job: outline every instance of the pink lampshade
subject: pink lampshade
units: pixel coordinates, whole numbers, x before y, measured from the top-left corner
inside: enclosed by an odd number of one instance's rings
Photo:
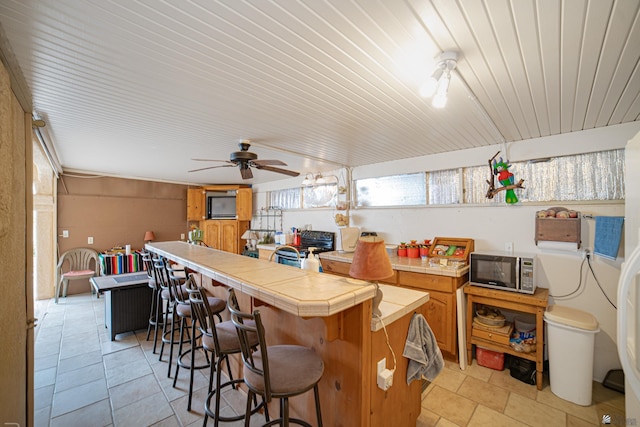
[[[155,235],[153,231],[146,231],[144,237],[144,241],[147,242],[152,241],[156,239]]]
[[[383,240],[374,241],[360,239],[357,244],[349,272],[350,276],[361,280],[374,281],[381,280],[389,277],[394,274],[390,260]]]

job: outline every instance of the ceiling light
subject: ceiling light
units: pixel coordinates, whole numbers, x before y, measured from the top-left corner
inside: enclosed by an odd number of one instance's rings
[[[432,106],[435,108],[442,108],[446,105],[449,85],[450,85],[451,71],[456,68],[457,62],[457,52],[448,51],[441,53],[437,59],[436,67],[430,77],[420,89],[420,95],[424,97],[432,97]]]

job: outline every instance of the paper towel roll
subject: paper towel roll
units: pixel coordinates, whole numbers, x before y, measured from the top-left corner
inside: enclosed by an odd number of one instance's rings
[[[547,249],[565,252],[574,252],[574,253],[578,251],[578,246],[576,243],[572,242],[545,241],[538,241],[537,246],[541,249]]]
[[[130,245],[126,245],[125,249],[126,251],[126,255],[131,255],[131,247]]]

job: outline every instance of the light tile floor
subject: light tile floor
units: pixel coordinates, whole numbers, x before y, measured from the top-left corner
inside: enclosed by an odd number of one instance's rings
[[[207,393],[208,370],[196,371],[192,411],[186,411],[188,371],[181,371],[176,388],[172,387],[172,379],[167,378],[167,356],[158,362],[158,355],[152,353],[152,341],[145,341],[146,331],[119,335],[113,343],[104,326],[104,298],[97,299],[89,293],[62,298],[57,306],[52,300],[37,301],[36,316],[40,319],[36,331],[35,370],[35,426],[201,426],[203,418],[203,402]],[[624,420],[624,395],[594,382],[593,395],[594,404],[588,407],[579,406],[556,397],[546,383],[542,391],[510,377],[508,370],[497,371],[474,364],[462,372],[456,363],[446,361],[446,368],[423,392],[422,411],[417,423],[417,427],[436,426],[586,426],[599,425],[603,415],[610,414],[615,424]],[[230,390],[223,393],[223,413],[229,415],[243,412],[245,395]],[[252,416],[251,425],[261,425],[265,419],[258,414]],[[228,426],[242,426],[241,422],[222,424]]]

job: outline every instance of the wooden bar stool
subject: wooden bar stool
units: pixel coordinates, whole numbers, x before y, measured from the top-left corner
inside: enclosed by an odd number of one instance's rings
[[[202,348],[211,353],[212,357],[210,368],[209,392],[204,404],[205,412],[203,427],[207,424],[208,417],[212,417],[214,421],[214,427],[218,426],[220,421],[227,422],[237,421],[244,418],[244,414],[238,416],[226,417],[220,415],[220,404],[222,389],[229,386],[236,388],[236,384],[243,383],[243,379],[233,379],[229,361],[229,355],[241,353],[240,342],[234,324],[230,321],[216,322],[214,316],[207,302],[208,296],[206,290],[201,287],[193,288],[187,287],[191,304],[192,313],[197,321],[202,337]],[[230,380],[221,384],[222,363],[226,360]],[[259,406],[256,399],[254,399],[254,407],[250,412],[254,413],[266,406],[264,400]],[[259,342],[256,335],[250,335],[250,344],[255,348]],[[215,406],[211,408],[211,401],[215,396]],[[216,384],[213,390],[213,382],[214,372]],[[265,414],[268,422],[268,413]]]
[[[303,420],[289,417],[289,398],[302,394],[312,389],[314,391],[316,415],[318,426],[322,426],[322,421],[319,397],[318,384],[322,377],[324,369],[323,359],[313,350],[304,346],[294,345],[275,345],[267,347],[264,329],[259,310],[254,310],[252,314],[240,312],[234,289],[230,289],[227,305],[231,313],[231,319],[238,333],[241,346],[241,353],[244,366],[244,381],[249,389],[245,415],[245,427],[250,427],[251,404],[253,396],[261,395],[266,402],[270,402],[272,398],[280,399],[280,418],[268,422],[263,426],[280,425],[287,426],[291,423],[312,427],[309,423]],[[251,334],[256,334],[258,338],[258,350],[254,351],[251,345]]]

